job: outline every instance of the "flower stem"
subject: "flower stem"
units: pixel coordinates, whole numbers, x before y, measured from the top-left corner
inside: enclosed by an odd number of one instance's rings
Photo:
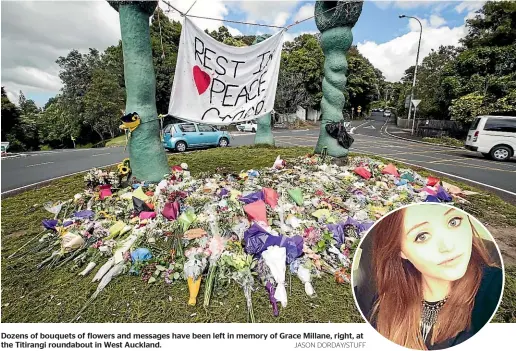
[[[213,283],[215,278],[215,274],[217,267],[217,261],[214,262],[214,263],[210,265],[207,278],[206,287],[203,306],[208,308],[210,301],[213,288]]]

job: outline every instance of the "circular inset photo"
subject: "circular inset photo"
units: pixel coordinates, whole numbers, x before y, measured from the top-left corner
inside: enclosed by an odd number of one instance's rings
[[[447,205],[435,203],[419,203],[396,209],[377,221],[363,238],[354,257],[351,277],[355,301],[364,318],[384,337],[397,344],[412,349],[423,350],[446,349],[472,338],[493,316],[501,300],[504,282],[503,265],[500,252],[492,236],[477,219],[460,209]]]

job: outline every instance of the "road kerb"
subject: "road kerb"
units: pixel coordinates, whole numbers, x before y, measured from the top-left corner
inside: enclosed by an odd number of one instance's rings
[[[3,192],[2,191],[1,196],[2,200],[9,197],[26,191],[45,186],[52,182],[52,181],[74,175],[88,172],[88,170],[84,170],[82,171],[74,172],[72,173],[56,177],[27,185]],[[109,167],[120,163],[119,162],[97,167],[98,168]]]

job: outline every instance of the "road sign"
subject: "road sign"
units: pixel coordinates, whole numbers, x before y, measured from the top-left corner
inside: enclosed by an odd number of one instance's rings
[[[418,108],[417,107],[421,101],[422,100],[412,100],[412,104],[414,105],[414,107]]]
[[[408,108],[409,106],[410,100],[410,96],[407,96],[405,100],[405,108]]]
[[[71,136],[71,140],[74,141],[76,140],[75,137]]]

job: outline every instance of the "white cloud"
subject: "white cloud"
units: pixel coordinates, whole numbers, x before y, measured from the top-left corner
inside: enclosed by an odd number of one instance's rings
[[[241,36],[244,34],[239,30],[237,29],[226,25],[226,26],[228,29],[229,33],[233,36]]]
[[[111,45],[117,44],[120,37],[118,14],[106,1],[80,2],[1,1],[2,63],[2,83],[13,102],[17,102],[17,98],[21,89],[27,97],[32,94],[49,95],[54,95],[59,91],[61,84],[58,74],[59,68],[55,61],[61,56],[66,56],[71,50],[76,49],[82,52],[87,52],[90,47],[102,50]],[[84,14],[88,14],[86,21]]]
[[[190,11],[189,15],[214,18],[223,18],[229,14],[229,10],[222,0],[214,0],[206,1],[201,0],[196,3]],[[193,23],[202,29],[217,30],[220,26],[225,25],[223,21],[212,20],[190,17]],[[189,9],[194,2],[194,0],[169,0],[168,3],[169,3],[180,11],[184,13]],[[171,8],[161,0],[159,2],[159,7],[165,11],[171,10],[167,15],[169,18],[183,23],[184,19],[179,13]]]
[[[306,4],[299,8],[298,12],[295,15],[293,19],[294,22],[303,20],[312,16],[314,16],[314,11],[315,5],[313,4]]]
[[[292,41],[297,37],[303,34],[316,34],[320,32],[316,31],[305,31],[291,32],[287,31],[284,36],[284,41]]]
[[[459,13],[463,13],[464,11],[468,11],[465,17],[465,21],[468,19],[472,19],[476,17],[477,13],[475,12],[477,11],[483,7],[483,5],[488,1],[464,1],[455,7],[455,10]]]
[[[431,15],[430,18],[430,25],[435,28],[439,27],[442,25],[446,24],[446,20],[443,18],[437,15]]]
[[[2,85],[13,102],[17,102],[20,89],[26,95],[51,96],[57,94],[62,85],[58,76],[59,68],[55,61],[61,56],[66,56],[71,50],[76,49],[83,53],[87,52],[89,48],[95,48],[101,51],[112,45],[116,45],[121,38],[120,30],[119,15],[106,1],[1,1],[2,77]],[[222,0],[201,1],[192,8],[190,14],[215,18],[223,18],[230,12]],[[204,29],[214,30],[221,26],[224,22],[193,18],[194,23]],[[186,1],[170,0],[169,2],[183,12],[191,6],[193,0]],[[183,17],[173,10],[167,14],[172,19],[183,21]],[[228,26],[229,31],[234,35],[242,34],[238,29]],[[165,11],[170,8],[160,0],[159,7]]]
[[[460,4],[455,7],[455,10],[459,13],[463,13],[465,10],[469,12],[474,12],[481,8],[488,1],[462,1]]]
[[[417,31],[413,31],[388,42],[380,44],[370,41],[358,43],[357,47],[362,54],[371,61],[371,63],[382,71],[388,81],[398,81],[403,75],[406,69],[415,64],[419,37],[419,24]],[[419,58],[419,65],[422,59],[430,53],[431,49],[436,49],[441,45],[458,45],[459,39],[465,36],[467,29],[463,26],[452,28],[445,26],[437,28],[428,25],[426,19],[423,24],[424,27]]]
[[[239,9],[246,14],[246,21],[269,24],[273,24],[277,20],[278,16],[273,14],[287,13],[289,14],[293,12],[293,11],[300,1],[266,1],[268,2],[260,1],[241,1],[237,2],[234,2],[235,6],[238,5]]]
[[[279,12],[275,17],[273,24],[274,26],[278,26],[283,27],[286,23],[290,15],[288,12]]]

